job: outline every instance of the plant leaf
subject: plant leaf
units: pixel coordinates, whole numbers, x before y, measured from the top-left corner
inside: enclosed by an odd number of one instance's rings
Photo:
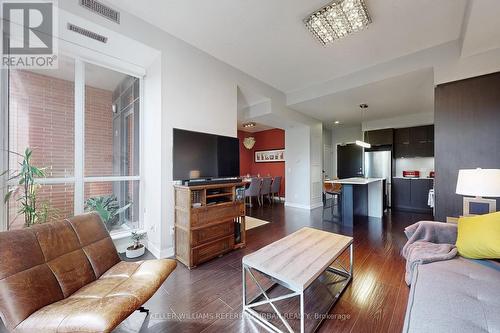
[[[9,190],[4,197],[4,203],[7,203],[10,199],[14,191],[13,190]]]

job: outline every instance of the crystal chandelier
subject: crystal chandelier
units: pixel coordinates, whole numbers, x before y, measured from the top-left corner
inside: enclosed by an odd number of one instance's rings
[[[340,39],[350,34],[361,30],[371,23],[371,19],[368,13],[364,0],[338,0],[316,11],[307,17],[304,21],[306,25],[313,35],[325,46],[331,43],[336,39]]]

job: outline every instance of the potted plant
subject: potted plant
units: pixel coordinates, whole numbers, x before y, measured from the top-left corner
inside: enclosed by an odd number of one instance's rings
[[[36,178],[44,178],[46,175],[43,168],[36,167],[32,163],[32,149],[26,148],[23,155],[15,152],[9,152],[22,157],[22,162],[19,163],[19,170],[14,171],[6,170],[0,176],[7,175],[7,181],[17,181],[16,185],[11,187],[7,192],[4,198],[4,203],[8,202],[12,196],[17,196],[15,200],[19,203],[20,207],[17,216],[24,215],[24,223],[25,227],[29,227],[35,224],[42,223],[59,218],[57,209],[52,208],[47,201],[41,201],[38,195],[38,191],[40,188],[40,184],[36,182]]]
[[[115,195],[108,195],[106,196],[102,196],[92,197],[86,200],[85,205],[85,211],[94,211],[98,213],[109,231],[111,231],[114,227],[120,223],[119,215],[127,210],[131,206],[131,202],[122,207],[119,206],[118,200]]]
[[[133,244],[126,249],[126,257],[129,258],[136,258],[142,256],[145,252],[145,246],[140,242],[146,237],[146,233],[144,233],[132,232],[131,237]]]

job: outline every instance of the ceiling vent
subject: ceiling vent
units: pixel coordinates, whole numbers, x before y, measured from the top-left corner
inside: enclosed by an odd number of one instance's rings
[[[80,27],[70,23],[68,23],[68,30],[75,32],[84,36],[95,40],[103,43],[107,43],[108,38],[104,36],[86,29]]]
[[[80,0],[80,5],[95,13],[96,13],[114,22],[119,24],[120,22],[120,13],[117,11],[105,5],[98,1],[94,0]]]

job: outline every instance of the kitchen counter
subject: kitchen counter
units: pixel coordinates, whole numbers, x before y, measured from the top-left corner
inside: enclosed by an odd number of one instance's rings
[[[360,185],[364,185],[383,180],[383,178],[368,178],[357,177],[353,178],[349,178],[333,180],[329,181],[324,181],[327,183],[345,184]]]
[[[428,177],[403,177],[399,176],[397,177],[391,177],[394,179],[403,179],[420,180],[434,180],[434,178]]]
[[[367,178],[358,177],[354,178],[349,178],[327,181],[324,183],[342,184],[341,204],[342,224],[348,227],[353,227],[354,216],[374,217],[381,220],[384,208],[383,207],[384,198],[383,187],[384,178]]]

